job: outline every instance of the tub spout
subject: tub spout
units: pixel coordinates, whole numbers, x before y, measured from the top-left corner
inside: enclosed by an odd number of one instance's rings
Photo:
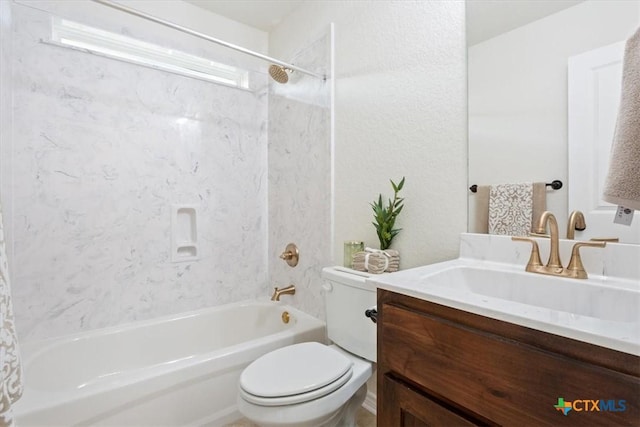
[[[293,295],[295,294],[295,285],[290,285],[290,286],[280,289],[277,287],[274,288],[274,292],[271,298],[272,301],[280,301],[280,296],[284,294]]]

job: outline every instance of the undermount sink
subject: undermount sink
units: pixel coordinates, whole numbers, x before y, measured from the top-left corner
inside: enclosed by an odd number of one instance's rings
[[[434,287],[445,288],[450,291],[468,293],[572,314],[617,322],[639,322],[640,292],[622,288],[600,280],[579,280],[513,271],[483,268],[459,265],[425,275],[420,278],[425,287]]]

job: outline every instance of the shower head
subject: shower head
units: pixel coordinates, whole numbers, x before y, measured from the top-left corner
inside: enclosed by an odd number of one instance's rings
[[[287,83],[289,79],[288,73],[291,73],[293,70],[283,66],[274,65],[272,64],[269,68],[269,73],[272,78],[277,82],[283,84]]]

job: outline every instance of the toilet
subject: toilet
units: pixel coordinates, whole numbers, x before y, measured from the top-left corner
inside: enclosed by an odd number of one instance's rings
[[[237,402],[239,412],[253,423],[263,427],[280,426],[313,427],[354,426],[357,412],[366,397],[367,389],[366,383],[372,374],[372,363],[376,361],[376,325],[365,315],[365,311],[376,305],[376,288],[364,283],[369,274],[337,267],[324,268],[322,272],[326,312],[327,333],[332,345],[310,342],[295,344],[275,350],[258,358],[247,367],[240,376]]]

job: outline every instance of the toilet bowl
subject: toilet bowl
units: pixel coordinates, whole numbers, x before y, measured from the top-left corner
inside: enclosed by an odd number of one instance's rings
[[[337,268],[325,268],[322,275],[325,282],[323,286],[327,311],[327,334],[334,344],[329,345],[313,342],[295,344],[275,350],[257,359],[244,370],[240,377],[237,402],[239,412],[249,420],[263,427],[279,426],[314,427],[355,426],[356,415],[365,398],[367,391],[366,382],[371,376],[376,354],[376,326],[363,313],[376,304],[376,289],[365,284],[366,275]]]

